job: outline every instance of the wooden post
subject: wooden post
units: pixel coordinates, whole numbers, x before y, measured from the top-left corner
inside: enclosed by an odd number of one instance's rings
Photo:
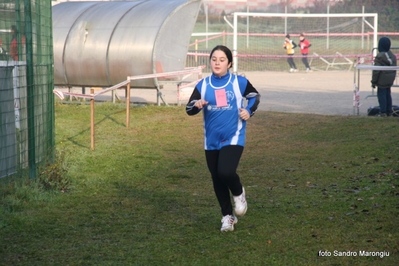
[[[198,68],[199,70],[198,75],[198,79],[202,79],[202,68],[200,65]]]
[[[126,127],[129,128],[130,124],[130,89],[131,91],[130,83],[127,84],[126,93]]]
[[[94,143],[95,145],[94,138],[94,132],[95,134],[94,127],[95,124],[94,119],[94,97],[93,97],[90,102],[91,102],[91,150],[94,150]],[[91,89],[91,95],[94,95],[94,89]]]
[[[195,63],[197,63],[198,59],[197,52],[198,54],[198,41],[196,38],[195,43],[195,54],[196,52],[195,59]]]
[[[68,92],[71,93],[72,89],[72,87],[70,86],[68,86]],[[72,101],[72,97],[74,96],[69,95],[69,101]]]

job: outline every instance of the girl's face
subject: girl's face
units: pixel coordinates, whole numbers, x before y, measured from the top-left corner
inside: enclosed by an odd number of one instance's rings
[[[221,77],[222,76],[226,74],[231,65],[231,63],[229,63],[225,53],[224,52],[220,50],[217,50],[213,52],[211,59],[211,69],[214,75]]]

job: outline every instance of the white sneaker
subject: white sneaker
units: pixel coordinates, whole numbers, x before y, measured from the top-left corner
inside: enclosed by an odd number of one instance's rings
[[[242,191],[243,191],[241,195],[237,196],[233,196],[235,204],[235,213],[237,216],[241,216],[245,215],[245,214],[247,210],[247,203],[245,195],[245,191],[244,187],[242,187]]]
[[[292,68],[291,67],[290,72],[293,72],[295,70]]]
[[[222,226],[220,230],[223,232],[232,231],[234,230],[234,223],[235,225],[238,221],[237,217],[233,215],[226,215],[225,217],[224,215],[221,221],[222,222]]]

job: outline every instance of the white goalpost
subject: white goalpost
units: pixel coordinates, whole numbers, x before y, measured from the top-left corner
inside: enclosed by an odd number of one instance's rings
[[[233,15],[233,39],[231,40],[233,49],[233,70],[236,74],[240,63],[247,64],[251,66],[261,65],[260,70],[268,70],[272,69],[271,65],[268,66],[273,60],[273,69],[285,68],[284,61],[280,59],[285,57],[284,51],[280,48],[286,34],[290,34],[293,40],[299,44],[299,33],[305,33],[306,38],[310,39],[312,46],[309,54],[310,58],[315,58],[312,63],[325,70],[326,63],[338,69],[341,65],[350,64],[352,59],[364,55],[372,56],[372,49],[378,44],[378,13],[326,14],[299,14],[277,13],[235,12]],[[300,57],[299,48],[293,57]],[[336,60],[342,60],[341,63],[332,64],[331,62]]]

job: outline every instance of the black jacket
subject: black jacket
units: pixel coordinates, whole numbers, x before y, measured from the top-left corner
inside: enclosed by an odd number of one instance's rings
[[[390,41],[387,37],[382,37],[379,42],[378,48],[379,52],[374,60],[374,66],[397,66],[397,61],[396,57],[390,50]],[[396,76],[396,70],[373,70],[372,74],[372,78],[371,82],[373,86],[376,86],[382,88],[390,88],[393,84],[395,80]]]

